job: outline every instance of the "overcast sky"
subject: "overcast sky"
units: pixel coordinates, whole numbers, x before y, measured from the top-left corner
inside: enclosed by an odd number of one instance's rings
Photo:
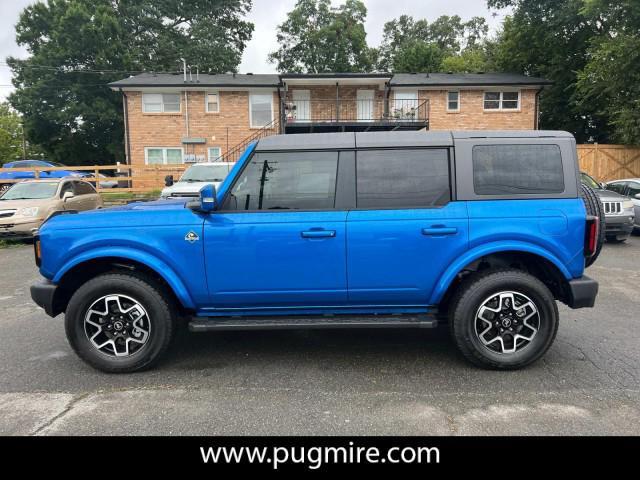
[[[412,15],[416,18],[426,18],[432,21],[441,15],[460,15],[464,21],[474,16],[485,16],[493,31],[499,25],[505,12],[491,12],[487,9],[485,0],[364,0],[368,10],[366,29],[370,46],[377,46],[381,41],[383,25],[386,21],[404,14]],[[255,26],[254,34],[245,51],[239,72],[270,73],[275,71],[274,66],[267,62],[267,54],[277,49],[276,34],[277,25],[285,19],[286,13],[292,9],[297,0],[254,0],[249,19]],[[15,43],[14,26],[23,7],[36,2],[32,0],[0,0],[0,100],[11,92],[11,72],[4,64],[6,56],[26,57],[27,52]],[[333,0],[334,5],[344,4],[344,0]]]

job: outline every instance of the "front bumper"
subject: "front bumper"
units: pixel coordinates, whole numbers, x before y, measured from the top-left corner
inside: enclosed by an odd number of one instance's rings
[[[630,235],[634,228],[634,215],[612,215],[605,217],[605,234],[611,236],[615,235],[617,236],[626,235]]]
[[[37,220],[22,221],[18,220],[13,222],[6,222],[0,223],[0,239],[25,239],[32,238],[44,220],[40,219],[35,219]]]
[[[54,317],[63,311],[56,305],[56,294],[58,286],[48,280],[44,280],[31,286],[30,291],[32,299],[37,305],[44,309],[49,316]]]
[[[571,309],[585,308],[590,308],[594,306],[596,297],[598,292],[598,282],[585,275],[580,278],[568,281],[567,304]]]

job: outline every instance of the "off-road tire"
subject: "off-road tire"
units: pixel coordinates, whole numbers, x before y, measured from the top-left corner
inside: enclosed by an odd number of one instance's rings
[[[68,341],[78,356],[94,368],[109,373],[128,373],[150,368],[160,359],[169,346],[176,330],[176,308],[160,285],[151,278],[135,272],[107,273],[96,277],[83,284],[71,297],[65,314],[65,328]],[[85,331],[85,316],[90,306],[101,297],[114,294],[126,295],[136,299],[147,311],[151,327],[147,341],[139,350],[126,357],[108,356],[97,349],[90,341]]]
[[[556,301],[548,288],[537,278],[523,271],[514,269],[496,269],[472,275],[460,284],[452,299],[449,314],[449,323],[452,339],[465,357],[475,365],[488,369],[511,370],[522,368],[538,360],[551,346],[557,333],[559,317]],[[476,313],[483,301],[492,295],[502,291],[513,291],[522,293],[531,299],[537,308],[540,316],[540,324],[537,333],[526,347],[513,353],[495,353],[484,346],[475,331]]]
[[[599,235],[597,241],[595,253],[590,257],[585,259],[585,267],[591,266],[597,259],[605,241],[606,220],[602,204],[596,192],[589,186],[581,183],[581,195],[588,215],[597,217],[599,220]]]

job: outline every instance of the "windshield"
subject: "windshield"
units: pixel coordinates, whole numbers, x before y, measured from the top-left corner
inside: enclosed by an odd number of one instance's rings
[[[52,198],[56,194],[58,183],[56,182],[34,182],[32,183],[20,183],[16,184],[4,193],[0,199],[1,200],[38,199]]]
[[[592,177],[585,173],[581,173],[581,179],[582,183],[583,183],[594,189],[601,189],[601,187]]]
[[[189,167],[180,180],[184,182],[222,182],[229,172],[231,165],[194,165]]]

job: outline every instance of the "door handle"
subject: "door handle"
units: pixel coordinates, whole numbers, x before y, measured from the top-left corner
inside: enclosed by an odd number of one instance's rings
[[[437,226],[433,226],[429,228],[422,228],[422,234],[428,236],[436,236],[453,235],[457,234],[457,228],[453,227]]]
[[[300,235],[304,238],[321,238],[336,237],[336,230],[310,230],[308,231],[302,231]]]

